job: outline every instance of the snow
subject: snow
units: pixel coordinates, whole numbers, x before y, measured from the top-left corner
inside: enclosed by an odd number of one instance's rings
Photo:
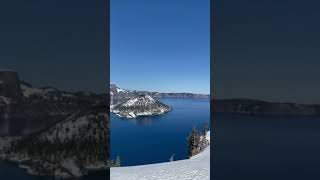
[[[136,98],[132,99],[131,99],[127,101],[127,102],[123,104],[125,107],[129,107],[134,105],[134,104],[138,102],[138,99]]]
[[[151,96],[147,95],[145,97],[151,101],[154,102],[155,101]]]
[[[35,95],[39,96],[45,99],[46,99],[52,94],[56,92],[60,92],[56,89],[48,87],[46,88],[38,88],[30,87],[24,84],[21,84],[20,86],[22,90],[23,94],[25,97],[29,97]],[[75,96],[70,93],[64,93],[60,95],[63,97],[72,97]],[[57,97],[54,98],[57,100]]]
[[[210,142],[210,131],[208,131],[206,135],[206,139]]]
[[[25,85],[21,85],[21,88],[23,92],[23,94],[25,97],[29,97],[33,95],[39,95],[44,96],[45,94],[45,92],[41,89],[35,88],[31,88]]]
[[[138,117],[139,116],[143,116],[158,115],[162,114],[171,110],[171,108],[164,105],[148,95],[139,95],[141,96],[131,98],[128,100],[124,102],[114,106],[110,107],[111,112],[116,114],[117,116],[121,117],[125,117],[129,119]],[[138,110],[135,108],[138,107]]]
[[[146,105],[155,103],[155,100],[150,96],[148,95],[144,95],[146,96],[132,98],[128,100],[128,101],[123,104],[123,106],[127,107],[136,106]]]
[[[65,160],[61,163],[62,167],[66,168],[66,169],[70,170],[70,172],[73,176],[80,177],[82,174],[79,168],[78,167],[72,159],[67,159],[69,160]]]
[[[133,113],[135,112],[131,112],[129,113],[130,117],[127,118],[133,117],[131,118],[135,118],[137,116]]]
[[[117,93],[124,92],[126,92],[126,90],[116,87]]]
[[[164,163],[145,165],[140,166],[124,167],[117,167],[111,168],[110,173],[111,180],[210,180],[210,144],[204,151],[197,155],[196,155],[189,159]],[[210,132],[208,132],[206,138],[210,141]]]
[[[6,103],[6,105],[10,104],[11,101],[10,98],[4,97],[5,96],[0,96],[0,102],[4,102],[5,105]]]

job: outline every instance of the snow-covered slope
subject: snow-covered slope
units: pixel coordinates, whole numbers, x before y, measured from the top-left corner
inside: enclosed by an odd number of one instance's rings
[[[155,115],[162,114],[171,110],[172,109],[168,106],[155,99],[148,95],[140,95],[138,96],[130,99],[118,105],[112,107],[111,111],[122,117],[132,118],[136,118],[138,116],[142,116]]]
[[[126,107],[143,106],[148,106],[154,104],[156,102],[155,99],[154,100],[151,96],[147,95],[144,95],[146,96],[141,96],[134,98],[131,99],[122,104],[122,106]]]
[[[139,166],[125,167],[119,167],[111,168],[110,172],[111,180],[210,180],[210,145],[204,151],[199,154],[194,156],[190,159],[171,162]],[[207,139],[210,140],[210,131],[207,135]]]
[[[33,96],[40,97],[46,99],[52,98],[52,97],[56,99],[56,100],[62,97],[67,97],[72,98],[70,97],[75,97],[75,95],[71,93],[59,91],[60,90],[50,87],[37,88],[30,86],[32,85],[27,84],[23,82],[22,81],[21,85],[20,85],[23,96],[28,98]]]

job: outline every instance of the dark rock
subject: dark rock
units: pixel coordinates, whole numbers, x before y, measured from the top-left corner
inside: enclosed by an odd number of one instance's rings
[[[14,99],[16,100],[20,98],[22,95],[21,89],[20,86],[20,81],[17,72],[13,71],[5,70],[7,71],[0,71],[0,96],[1,96]]]

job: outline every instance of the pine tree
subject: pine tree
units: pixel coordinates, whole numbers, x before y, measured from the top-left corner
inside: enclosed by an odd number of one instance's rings
[[[169,161],[172,162],[173,162],[174,158],[174,154],[170,157]]]
[[[199,142],[199,136],[197,131],[195,127],[193,127],[190,136],[189,134],[188,143],[188,154],[189,158],[193,156],[194,155],[194,151],[197,149]]]
[[[205,123],[204,125],[203,132],[203,136],[206,136],[206,134],[209,130],[209,126],[208,123]]]
[[[120,157],[118,155],[115,162],[115,166],[114,164],[115,167],[120,167],[121,165]]]

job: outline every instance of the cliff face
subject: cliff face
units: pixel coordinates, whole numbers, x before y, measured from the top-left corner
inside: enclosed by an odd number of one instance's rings
[[[0,69],[0,135],[6,135],[10,134],[10,127],[12,110],[15,103],[16,105],[20,100],[22,96],[22,94],[20,86],[20,81],[17,72],[11,71],[5,70],[7,71],[1,71]]]
[[[53,88],[48,87],[44,88],[36,88],[25,82],[19,82],[19,88],[13,85],[9,86],[6,85],[2,92],[2,96],[0,96],[0,135],[18,136],[23,135],[28,135],[40,131],[61,121],[73,114],[77,113],[97,105],[104,105],[108,110],[108,99],[106,95],[100,95],[92,93],[85,93],[77,92],[79,93],[66,92]],[[6,87],[10,90],[18,90],[17,92],[9,94],[8,95]],[[19,98],[15,98],[13,94],[19,94],[19,91],[21,95]]]
[[[60,177],[77,177],[87,174],[89,170],[93,170],[106,169],[108,165],[106,159],[108,159],[109,154],[108,153],[109,145],[106,141],[108,137],[109,128],[107,124],[109,120],[106,107],[92,107],[88,109],[74,114],[62,121],[40,132],[11,141],[11,146],[6,148],[3,152],[6,159],[11,160],[21,161],[22,164],[28,166],[30,173],[37,175],[46,175]]]
[[[78,177],[86,174],[91,170],[96,170],[108,168],[109,150],[109,108],[108,104],[109,97],[105,94],[101,94],[78,92],[67,92],[51,87],[36,88],[25,82],[20,81],[16,73],[10,72],[8,73],[3,73],[1,77],[0,106],[0,136],[6,136],[5,143],[0,137],[0,159],[5,159],[20,162],[23,166],[28,168],[28,173],[39,175],[46,175],[58,177]]]
[[[20,85],[20,81],[17,72],[11,71],[0,71],[0,96],[15,99],[19,99],[22,95]]]

